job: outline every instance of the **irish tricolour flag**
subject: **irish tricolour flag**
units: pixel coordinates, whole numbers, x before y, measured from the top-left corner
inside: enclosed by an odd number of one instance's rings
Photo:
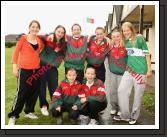
[[[86,20],[87,23],[92,23],[93,24],[94,23],[94,19],[92,18],[87,17]]]

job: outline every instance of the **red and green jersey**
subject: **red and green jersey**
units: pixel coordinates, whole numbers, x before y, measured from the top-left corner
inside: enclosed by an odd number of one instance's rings
[[[92,100],[98,101],[100,102],[107,101],[106,98],[105,88],[103,82],[99,79],[94,79],[94,82],[92,86],[90,87],[87,86],[87,80],[85,79],[84,78],[82,86],[82,90],[83,90],[88,101],[88,102]]]
[[[65,57],[65,62],[64,64],[65,68],[74,68],[78,70],[80,70],[84,69],[84,65],[86,58],[87,42],[87,38],[84,36],[80,36],[80,38],[76,39],[75,39],[71,36],[67,36],[67,49]]]
[[[64,60],[66,49],[66,44],[65,42],[61,43],[56,43],[56,44],[51,40],[49,39],[47,35],[44,37],[42,37],[42,39],[44,42],[45,46],[41,53],[40,52],[41,65],[44,65],[49,64],[55,67],[59,67],[63,60]]]
[[[80,101],[80,97],[79,99],[78,95],[83,93],[83,91],[81,89],[81,85],[76,81],[71,85],[70,86],[70,82],[66,79],[61,82],[61,83],[56,89],[53,95],[52,100],[52,106],[55,108],[59,107],[63,104],[64,104],[69,107],[72,107],[73,105],[77,105],[78,109],[81,109],[82,103]]]
[[[126,50],[124,47],[118,46],[114,46],[113,44],[113,46],[109,52],[107,56],[108,56],[108,60],[109,68],[110,72],[111,72],[118,75],[123,75],[126,68],[127,61],[127,57]]]
[[[102,39],[98,45],[97,42],[96,36],[92,36],[90,39],[88,46],[87,53],[87,60],[88,64],[95,65],[104,63],[105,58],[108,50],[108,45],[106,39]]]

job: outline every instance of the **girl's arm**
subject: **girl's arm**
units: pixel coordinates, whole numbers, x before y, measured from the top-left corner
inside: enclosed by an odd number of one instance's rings
[[[19,54],[22,47],[23,42],[23,38],[20,38],[20,39],[17,43],[12,56],[13,72],[14,76],[18,77],[18,66],[17,68]]]
[[[53,94],[52,101],[52,107],[56,109],[58,108],[59,110],[59,106],[60,108],[63,102],[62,97],[62,90],[61,86],[58,86]]]
[[[151,60],[150,55],[146,55],[147,69],[147,75],[146,73],[147,78],[151,77],[152,75],[151,64]]]
[[[111,39],[105,36],[104,38],[106,39],[107,43],[107,45],[111,45]]]

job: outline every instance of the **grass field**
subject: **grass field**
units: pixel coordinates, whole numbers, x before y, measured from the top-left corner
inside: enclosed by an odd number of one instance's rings
[[[16,81],[16,77],[14,77],[12,73],[12,69],[11,58],[13,50],[14,47],[10,48],[6,48],[5,51],[6,55],[5,56],[5,124],[8,124],[8,118],[7,116],[11,109],[13,102],[14,96],[16,92],[16,86],[17,82]],[[24,113],[23,111],[20,115],[20,117],[17,121],[17,124],[20,125],[55,125],[56,123],[56,119],[51,116],[51,114],[47,117],[42,115],[40,111],[39,102],[38,100],[35,109],[36,112],[34,113],[38,115],[39,119],[35,120],[31,120],[26,118],[24,118]],[[154,93],[146,92],[143,97],[142,103],[145,108],[150,112],[154,115],[154,110],[155,112],[154,105],[155,105],[154,102],[155,102],[154,97]],[[59,68],[59,82],[64,79],[64,70],[63,63]],[[64,116],[64,123],[68,125],[68,124],[72,124],[70,120],[67,117],[67,113],[64,113],[63,118]],[[47,94],[48,101],[50,101],[49,96],[49,94]]]

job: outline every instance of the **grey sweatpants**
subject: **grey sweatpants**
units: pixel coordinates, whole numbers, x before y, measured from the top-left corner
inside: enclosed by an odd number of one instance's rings
[[[146,75],[137,74],[136,76],[133,76],[127,71],[126,70],[122,78],[120,85],[118,89],[118,97],[121,113],[121,118],[126,119],[132,118],[137,120],[139,116],[140,113],[141,99],[144,93],[146,82]],[[129,109],[129,99],[131,92],[133,85],[134,87],[134,99],[132,108],[132,112],[130,114]]]
[[[110,99],[111,109],[114,110],[119,111],[120,109],[119,110],[118,97],[118,88],[120,84],[122,77],[122,75],[117,75],[111,72],[109,74],[111,79],[110,84],[111,84],[110,93]]]

